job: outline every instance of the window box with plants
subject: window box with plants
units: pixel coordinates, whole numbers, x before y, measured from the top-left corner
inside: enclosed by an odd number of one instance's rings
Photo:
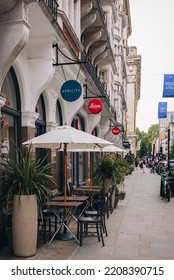
[[[2,174],[0,180],[0,203],[1,211],[8,211],[9,208],[12,208],[12,237],[13,251],[14,255],[21,257],[28,257],[36,254],[37,242],[37,230],[38,212],[42,203],[46,202],[50,197],[50,190],[47,183],[54,178],[47,173],[51,166],[51,163],[45,163],[46,158],[37,160],[33,160],[31,147],[21,150],[17,149],[15,155],[15,159],[13,160],[9,158],[2,160],[1,164],[2,168]]]

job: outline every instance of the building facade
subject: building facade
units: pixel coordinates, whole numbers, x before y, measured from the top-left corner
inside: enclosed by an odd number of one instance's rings
[[[0,48],[0,157],[3,158],[14,154],[15,145],[21,146],[23,142],[66,123],[84,131],[113,142],[117,146],[122,148],[123,139],[128,138],[132,142],[131,150],[135,152],[136,139],[135,130],[137,102],[140,97],[140,84],[141,60],[135,49],[128,46],[128,39],[132,32],[129,0],[42,0],[38,1],[24,0],[7,0],[0,2],[0,31],[1,35]],[[69,155],[69,167],[68,178],[78,185],[89,177],[88,170],[89,160],[87,155],[83,153]],[[56,180],[58,189],[63,188],[62,167],[62,153],[54,150],[47,151],[39,149],[37,156],[42,156],[48,151],[50,161],[53,163],[52,173]],[[62,86],[68,81],[76,81],[81,85],[82,91],[80,96],[70,101],[65,99],[62,94]],[[94,98],[99,100],[103,103],[101,113],[95,114],[91,113],[88,108],[88,102]],[[119,126],[121,132],[117,135],[113,135],[111,128]],[[126,113],[129,115],[129,130],[126,131],[127,125]]]
[[[174,142],[174,112],[172,111],[168,111],[167,113],[167,117],[164,122],[165,126],[163,126],[163,135],[162,133],[163,138],[161,139],[160,137],[160,142],[161,152],[166,156],[164,157],[168,160],[170,153],[171,147]],[[160,123],[161,125],[161,122]]]
[[[127,58],[127,86],[126,99],[127,107],[126,122],[127,140],[128,138],[131,144],[131,151],[135,156],[136,154],[137,141],[136,132],[136,116],[138,104],[138,100],[140,99],[141,88],[141,56],[137,54],[137,48],[135,47],[131,47],[130,46],[129,51]]]

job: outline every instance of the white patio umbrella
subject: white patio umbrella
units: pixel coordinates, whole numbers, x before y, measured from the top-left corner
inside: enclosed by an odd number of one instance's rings
[[[99,148],[100,147],[86,148],[80,148],[74,149],[68,148],[67,151],[70,152],[114,152],[112,153],[121,152],[125,152],[125,150],[120,148],[113,145],[107,145],[107,146]]]
[[[76,129],[68,125],[63,125],[65,126],[60,126],[58,127],[54,130],[48,132],[22,143],[23,145],[27,146],[31,145],[32,147],[39,148],[46,148],[55,149],[60,150],[58,149],[63,149],[64,153],[64,199],[66,202],[67,180],[67,149],[88,148],[101,148],[109,145],[113,145],[113,143],[92,135],[88,133]]]
[[[125,150],[120,148],[113,145],[108,145],[110,146],[107,146],[103,148],[102,147],[102,152],[114,152],[112,153],[116,152],[114,153],[121,152],[125,152]]]

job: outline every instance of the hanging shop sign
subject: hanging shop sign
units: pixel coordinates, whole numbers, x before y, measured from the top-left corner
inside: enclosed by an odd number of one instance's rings
[[[130,142],[128,140],[124,140],[123,143],[123,147],[126,148],[130,148],[131,146]]]
[[[167,102],[159,102],[158,105],[158,117],[159,119],[163,118],[167,118]]]
[[[163,91],[163,97],[174,97],[174,74],[165,74],[164,76]]]
[[[112,134],[117,135],[120,133],[120,128],[118,127],[114,127],[112,130]]]
[[[65,82],[62,86],[60,91],[61,93],[62,98],[67,101],[69,102],[73,102],[77,100],[81,95],[82,91],[82,87],[80,83],[75,80],[69,80]]]
[[[101,112],[102,108],[102,102],[98,99],[91,99],[89,103],[88,104],[88,109],[91,113],[95,114],[99,114],[97,113]]]

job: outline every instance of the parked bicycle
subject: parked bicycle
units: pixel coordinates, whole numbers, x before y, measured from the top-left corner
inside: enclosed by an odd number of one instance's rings
[[[166,199],[169,203],[170,202],[171,194],[171,184],[173,184],[174,180],[174,176],[173,172],[167,171],[169,172],[163,172],[161,175],[161,180],[160,191],[160,195],[162,199]]]

